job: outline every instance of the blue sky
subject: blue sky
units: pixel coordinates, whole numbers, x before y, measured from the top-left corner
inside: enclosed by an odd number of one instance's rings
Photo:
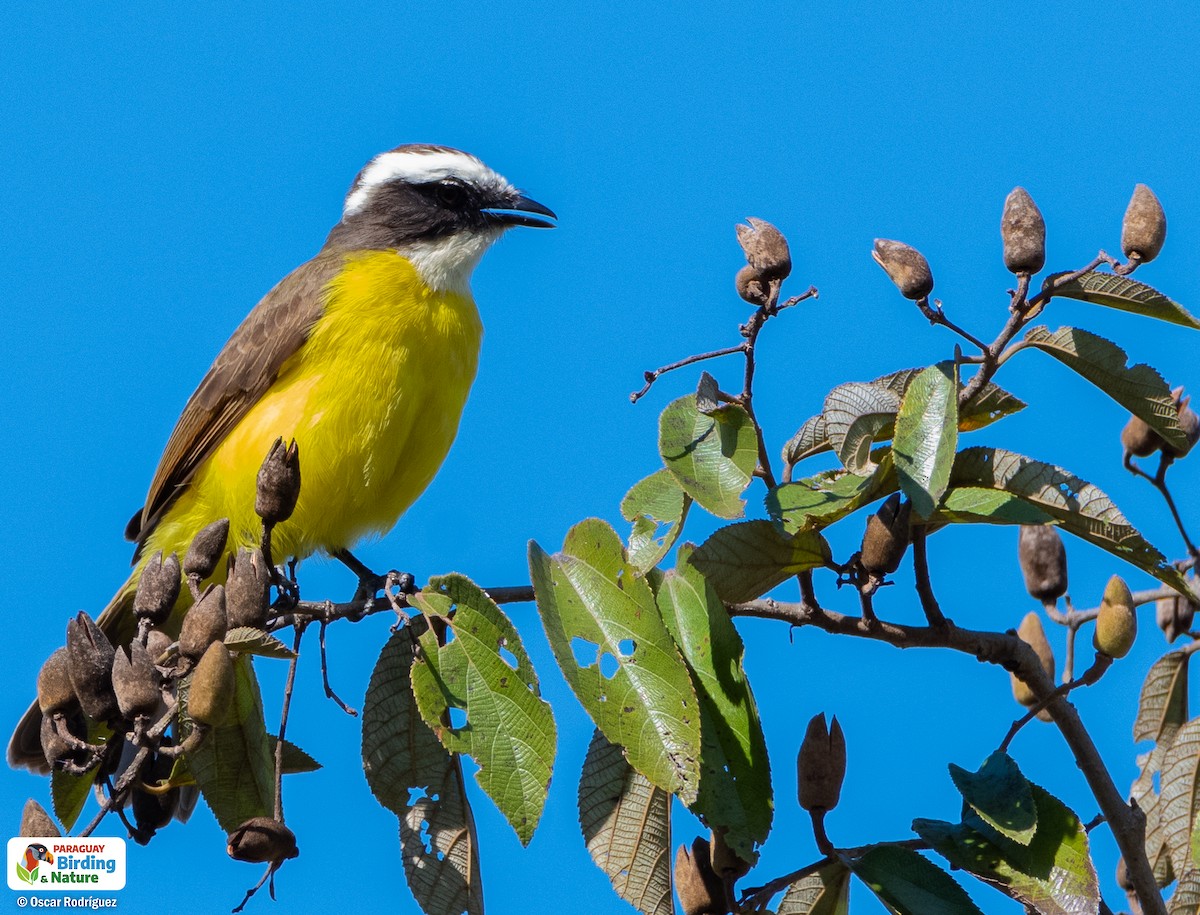
[[[679,372],[631,407],[643,370],[736,340],[746,309],[732,291],[740,257],[732,225],[750,214],[774,221],[792,241],[794,293],[816,283],[822,296],[771,324],[761,342],[756,407],[776,450],[835,384],[948,357],[954,342],[901,300],[868,255],[874,236],[907,240],[929,257],[947,313],[989,340],[1003,321],[1010,277],[1001,265],[997,227],[1004,194],[1023,184],[1046,215],[1050,268],[1082,267],[1102,246],[1117,250],[1121,214],[1136,181],[1155,189],[1171,221],[1166,250],[1137,276],[1200,310],[1200,185],[1196,180],[1199,13],[1129,5],[995,3],[979,15],[958,4],[709,4],[343,3],[314,8],[251,3],[185,10],[5,8],[0,51],[0,210],[7,224],[0,253],[8,334],[0,468],[0,601],[12,622],[0,654],[6,674],[0,721],[16,720],[44,656],[61,642],[68,615],[102,607],[127,571],[123,524],[140,501],[179,409],[230,331],[266,289],[319,248],[354,174],[371,155],[405,141],[439,142],[473,151],[562,217],[554,233],[512,233],[483,261],[474,285],[486,327],[482,367],[455,448],[436,481],[387,539],[360,550],[368,564],[429,574],[461,570],[486,587],[527,582],[526,541],[557,549],[571,523],[594,514],[615,521],[625,489],[656,468],[657,411],[695,384],[696,373]],[[905,651],[752,621],[740,623],[772,753],[778,811],[761,869],[764,880],[817,857],[795,797],[794,755],[808,717],[835,712],[846,729],[851,763],[842,806],[827,823],[838,845],[907,837],[914,816],[954,818],[958,803],[944,765],[976,766],[998,744],[1015,713],[1006,673],[957,656]],[[323,910],[346,899],[416,913],[400,874],[395,818],[375,804],[361,775],[358,725],[321,696],[318,665],[303,663],[290,735],[326,765],[320,773],[291,780],[284,797],[303,855],[281,873],[277,891],[287,911]],[[526,851],[480,793],[474,793],[489,911],[526,912],[532,893],[545,911],[628,912],[587,859],[575,820],[575,786],[590,728],[554,666],[532,606],[512,608],[559,720],[560,745],[547,815]],[[1026,352],[998,378],[1034,407],[972,439],[1064,464],[1108,491],[1147,535],[1175,556],[1181,550],[1163,506],[1119,467],[1121,410],[1049,360]],[[122,911],[147,911],[167,886],[185,911],[232,906],[259,872],[228,860],[216,822],[205,810],[132,854]],[[1008,628],[1033,606],[1020,585],[1013,530],[980,528],[941,534],[930,543],[936,586],[949,615],[964,626]],[[1077,702],[1122,786],[1134,776],[1131,722],[1142,675],[1166,646],[1148,620],[1133,653]],[[1118,339],[1133,358],[1200,392],[1195,333],[1068,302],[1045,316]],[[1091,818],[1096,811],[1057,733],[1043,725],[1019,736],[1012,750],[1027,774]],[[358,707],[388,623],[379,618],[330,632],[334,687]],[[1070,541],[1072,595],[1091,606],[1114,570],[1144,588],[1149,579]],[[306,596],[347,597],[354,585],[341,568],[315,560],[301,570]],[[1,808],[14,830],[25,796],[45,797],[45,783],[10,771],[0,775]],[[918,620],[909,573],[875,603],[885,617]],[[1109,902],[1119,908],[1113,844],[1101,828],[1093,840]],[[1174,469],[1181,511],[1198,520],[1197,467]],[[835,552],[846,557],[862,533],[857,518],[832,529]],[[272,718],[284,670],[260,663]],[[1018,912],[1015,905],[984,889],[974,894],[986,912]],[[708,368],[732,388],[740,370],[733,361]],[[695,517],[687,535],[699,541],[716,525]],[[696,834],[685,815],[676,817],[677,844]],[[750,514],[761,516],[761,485],[748,491]]]

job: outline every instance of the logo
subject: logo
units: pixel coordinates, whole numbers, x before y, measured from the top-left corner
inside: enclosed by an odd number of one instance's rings
[[[12,890],[44,892],[50,891],[107,892],[124,889],[126,879],[126,851],[124,839],[106,838],[19,837],[8,840],[8,885]]]
[[[15,864],[16,874],[18,879],[31,886],[36,884],[38,880],[39,863],[44,862],[52,865],[54,861],[53,856],[44,844],[29,844],[22,855]]]

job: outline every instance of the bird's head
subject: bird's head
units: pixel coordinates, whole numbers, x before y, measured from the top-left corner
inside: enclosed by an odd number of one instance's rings
[[[432,288],[464,290],[473,270],[488,247],[512,226],[553,227],[554,212],[529,198],[475,156],[447,147],[411,143],[377,155],[360,171],[346,197],[341,221],[332,230],[326,245],[351,250],[396,249],[411,260]]]
[[[27,847],[26,855],[28,859],[50,863],[54,863],[54,858],[52,854],[46,846],[41,844],[32,844]]]

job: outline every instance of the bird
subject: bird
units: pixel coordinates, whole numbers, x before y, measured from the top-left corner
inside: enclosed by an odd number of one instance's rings
[[[452,443],[477,369],[483,326],[470,289],[470,276],[487,249],[512,227],[553,228],[555,212],[527,196],[474,155],[446,146],[407,143],[375,156],[359,171],[345,198],[340,218],[315,256],[288,274],[260,300],[229,338],[187,402],[167,442],[144,503],[129,522],[125,535],[136,544],[132,574],[96,620],[115,645],[127,643],[134,633],[133,598],[142,569],[152,556],[183,556],[195,535],[212,521],[229,518],[228,551],[258,543],[262,526],[254,511],[257,468],[277,439],[296,442],[303,464],[303,484],[293,515],[272,532],[272,555],[302,559],[316,553],[342,555],[365,536],[386,534],[434,478]],[[50,771],[39,741],[40,713],[36,702],[17,726],[8,746],[8,764],[42,773]],[[184,588],[174,617],[191,601]]]

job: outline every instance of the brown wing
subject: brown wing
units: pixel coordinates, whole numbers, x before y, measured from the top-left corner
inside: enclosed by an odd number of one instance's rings
[[[324,289],[341,265],[342,255],[334,251],[320,254],[288,275],[257,304],[229,339],[187,403],[169,439],[153,479],[144,507],[132,517],[126,529],[126,538],[137,542],[139,550],[167,509],[184,490],[202,463],[209,457],[241,419],[274,382],[283,363],[301,347],[324,308]]]

